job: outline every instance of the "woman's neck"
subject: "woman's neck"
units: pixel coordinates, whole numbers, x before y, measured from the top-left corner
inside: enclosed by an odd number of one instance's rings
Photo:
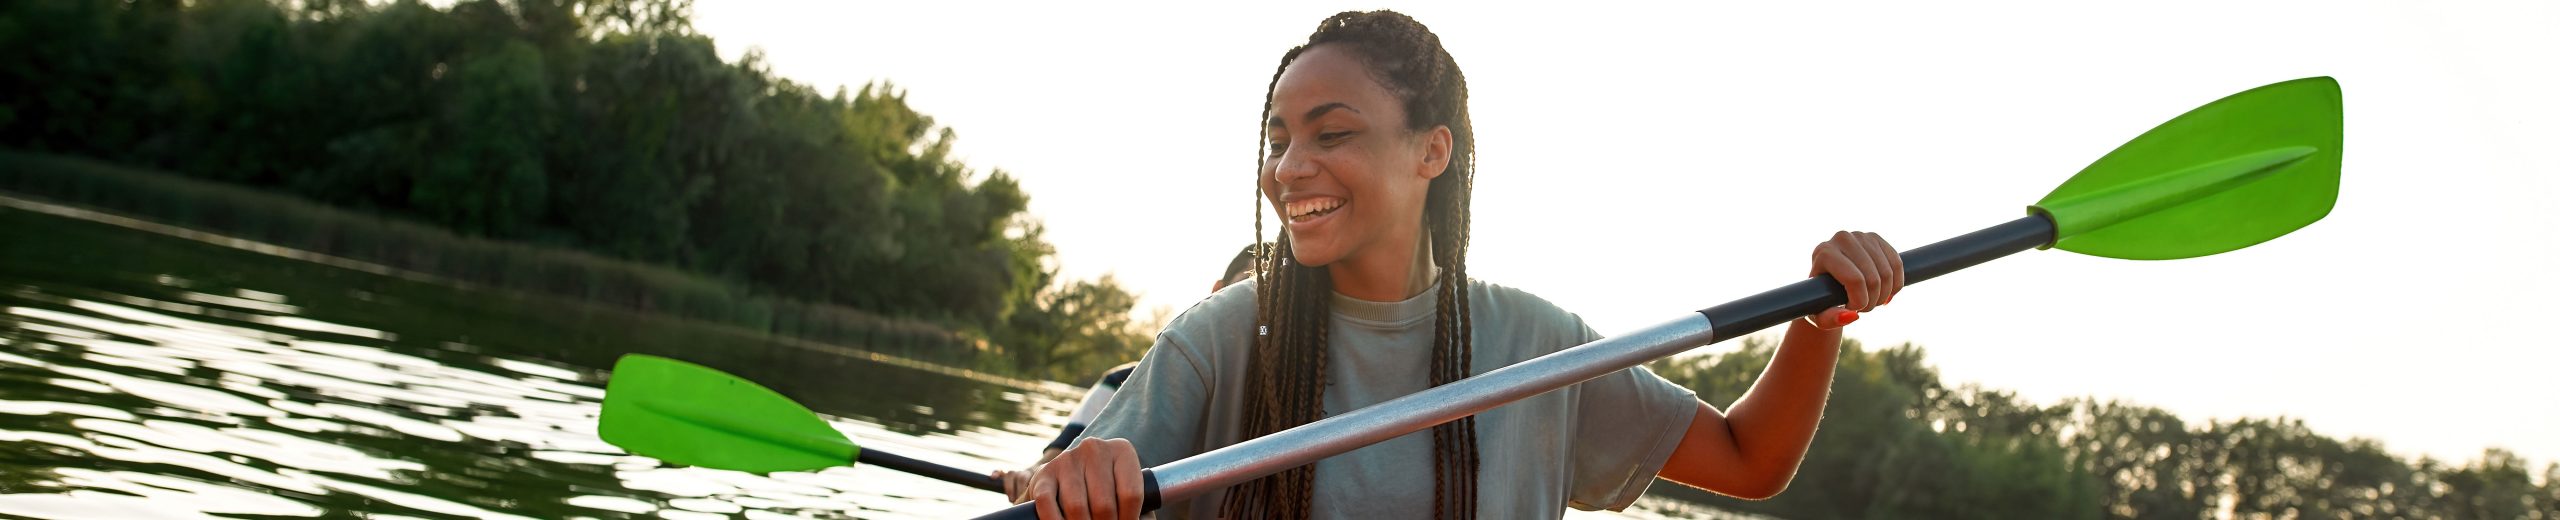
[[[1433,257],[1428,247],[1428,231],[1413,241],[1414,247],[1399,254],[1374,255],[1358,258],[1347,258],[1328,267],[1334,291],[1354,299],[1383,302],[1400,301],[1421,293],[1433,283]]]

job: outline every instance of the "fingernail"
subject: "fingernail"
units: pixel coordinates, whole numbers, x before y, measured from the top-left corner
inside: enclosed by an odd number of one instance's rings
[[[1853,310],[1842,309],[1835,318],[1835,322],[1841,325],[1846,325],[1856,321],[1859,317],[1859,313]]]

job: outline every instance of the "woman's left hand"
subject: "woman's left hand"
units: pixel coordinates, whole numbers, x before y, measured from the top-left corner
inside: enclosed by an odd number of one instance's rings
[[[1808,277],[1829,274],[1844,287],[1848,294],[1848,303],[1822,311],[1808,317],[1812,324],[1825,330],[1836,329],[1856,320],[1859,314],[1888,303],[1904,286],[1904,272],[1899,252],[1877,234],[1865,232],[1839,231],[1830,239],[1818,245],[1812,253],[1812,269]]]

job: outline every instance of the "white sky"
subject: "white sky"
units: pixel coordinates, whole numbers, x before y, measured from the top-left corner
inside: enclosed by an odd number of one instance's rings
[[[1434,27],[1469,75],[1480,153],[1472,267],[1478,277],[1526,289],[1576,311],[1605,333],[1631,329],[1791,281],[1805,270],[1805,252],[1834,229],[1876,230],[1906,249],[2013,218],[2051,187],[2125,140],[2196,105],[2261,84],[2319,74],[2339,78],[2347,112],[2345,183],[2337,209],[2323,222],[2263,246],[2205,259],[2142,263],[2033,251],[1917,286],[1849,331],[1871,345],[1920,342],[1949,380],[2017,390],[2041,403],[2079,394],[2128,399],[2192,418],[2290,415],[2333,437],[2375,437],[2397,452],[2468,461],[2489,445],[2515,449],[2539,465],[2560,461],[2560,344],[2550,327],[2560,246],[2560,185],[2551,151],[2560,134],[2560,3],[2199,2],[2120,7],[2054,3],[1821,5],[1760,3],[1670,9],[1575,2],[1568,8],[1380,4],[1080,6],[943,2],[703,1],[695,23],[731,57],[760,46],[778,73],[826,89],[886,78],[909,90],[911,104],[959,132],[958,151],[977,169],[1003,168],[1022,180],[1071,278],[1114,273],[1153,306],[1188,307],[1249,235],[1251,154],[1261,96],[1281,53],[1334,11],[1392,6]]]

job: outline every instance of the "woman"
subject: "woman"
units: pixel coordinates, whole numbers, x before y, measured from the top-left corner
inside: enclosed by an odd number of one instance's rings
[[[1305,45],[1286,52],[1267,94],[1258,196],[1284,220],[1285,232],[1252,281],[1205,299],[1169,324],[1121,392],[1076,445],[1034,470],[1031,492],[1044,518],[1134,518],[1142,495],[1137,471],[1597,339],[1577,317],[1524,292],[1467,278],[1466,267],[1473,145],[1463,74],[1429,29],[1398,13],[1344,13],[1325,20]],[[1823,407],[1842,326],[1890,299],[1902,285],[1898,253],[1874,234],[1839,232],[1813,249],[1811,274],[1834,276],[1850,291],[1850,303],[1792,324],[1768,370],[1726,413],[1638,367],[1165,508],[1168,517],[1303,518],[1553,518],[1565,507],[1619,510],[1639,497],[1655,476],[1743,498],[1765,498],[1783,489],[1803,456]]]

